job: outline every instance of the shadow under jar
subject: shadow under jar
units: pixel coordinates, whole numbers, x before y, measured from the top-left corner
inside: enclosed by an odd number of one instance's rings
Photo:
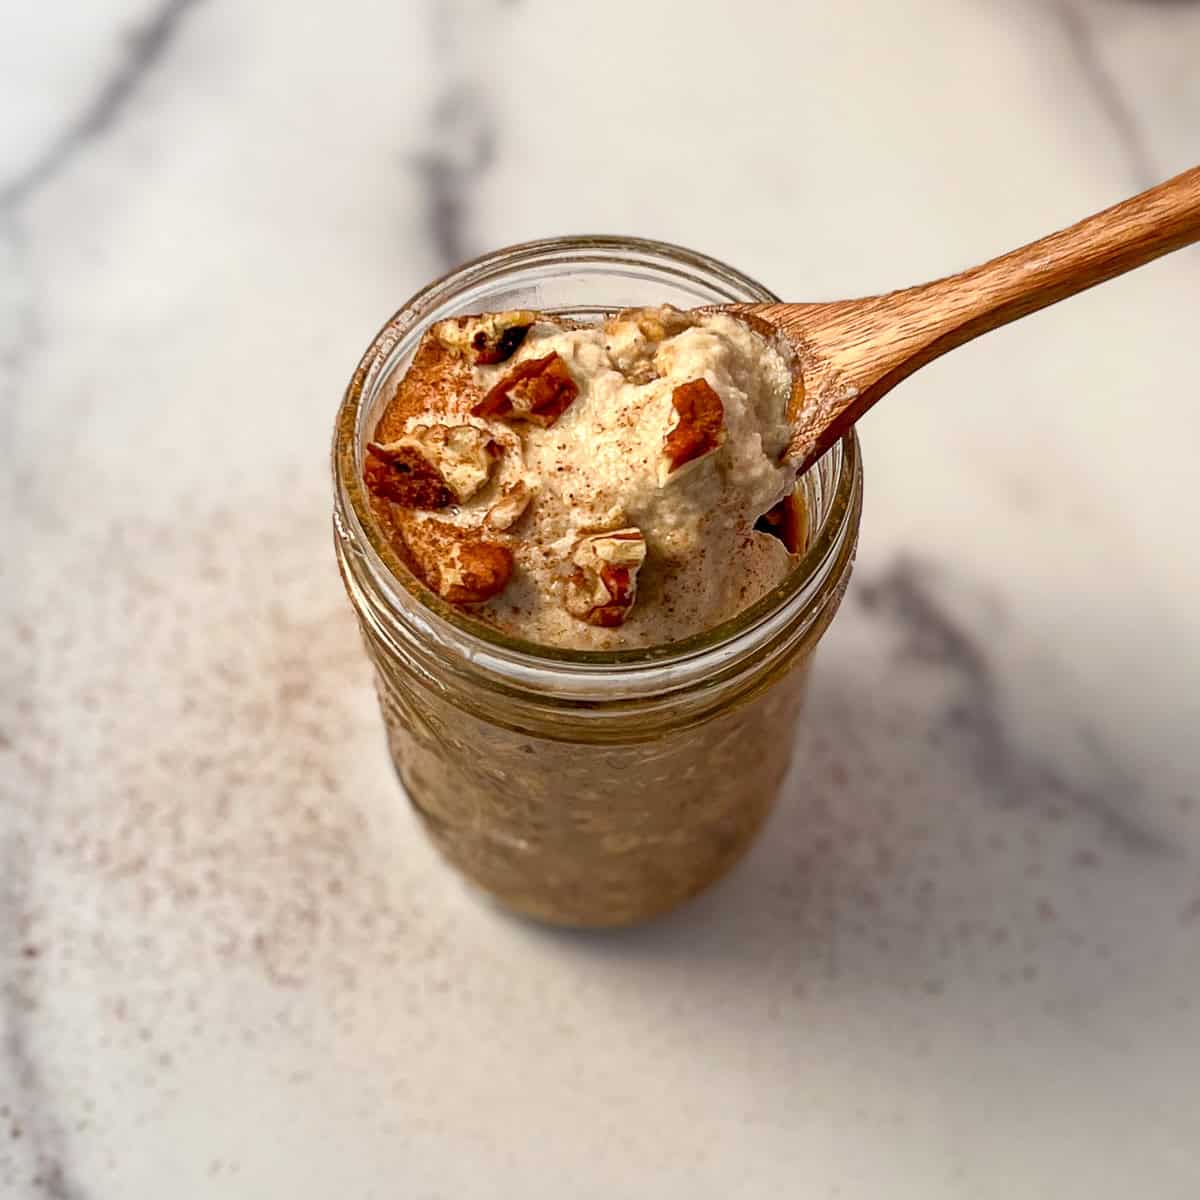
[[[852,432],[799,481],[807,528],[805,544],[784,582],[736,618],[691,638],[659,647],[616,652],[568,651],[507,637],[441,600],[408,570],[374,519],[362,479],[363,449],[428,325],[456,314],[526,308],[593,322],[620,308],[668,303],[684,309],[712,303],[776,301],[763,286],[716,260],[667,244],[627,238],[571,237],[511,247],[467,264],[417,294],[385,325],[358,365],[339,412],[334,444],[335,538],[339,567],[377,673],[377,689],[392,758],[412,804],[438,848],[468,879],[514,910],[552,923],[580,926],[622,926],[666,912],[721,877],[749,845],[772,805],[788,767],[812,652],[838,607],[853,562],[861,504],[861,468],[857,442]]]

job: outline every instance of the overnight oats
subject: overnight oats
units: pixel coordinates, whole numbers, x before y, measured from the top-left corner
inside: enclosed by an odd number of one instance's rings
[[[340,412],[334,455],[338,560],[373,660],[391,755],[410,800],[445,857],[504,904],[540,919],[575,925],[623,925],[670,909],[720,876],[749,845],[787,773],[810,654],[836,609],[852,563],[862,485],[852,434],[800,479],[785,461],[794,373],[787,349],[730,315],[703,313],[702,305],[774,298],[728,267],[677,248],[623,239],[568,239],[514,248],[470,264],[416,296],[384,329],[360,364]]]

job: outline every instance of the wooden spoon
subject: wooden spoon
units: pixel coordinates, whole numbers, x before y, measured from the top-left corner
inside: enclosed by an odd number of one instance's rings
[[[797,351],[801,375],[792,404],[794,435],[786,456],[806,469],[843,435],[878,399],[917,369],[967,341],[1200,239],[1200,166],[1061,231],[957,275],[879,296],[823,303],[729,305],[721,309],[782,335]]]

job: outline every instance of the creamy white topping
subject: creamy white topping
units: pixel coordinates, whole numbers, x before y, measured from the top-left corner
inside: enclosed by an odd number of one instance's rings
[[[659,644],[685,637],[730,618],[781,581],[791,559],[778,539],[754,530],[755,520],[795,488],[795,470],[781,462],[789,437],[788,408],[792,387],[791,367],[778,349],[744,323],[726,314],[698,315],[664,308],[623,312],[599,327],[565,328],[539,317],[509,359],[492,365],[472,362],[470,347],[476,321],[494,341],[495,315],[437,326],[433,331],[469,374],[472,407],[523,364],[555,353],[565,365],[579,393],[548,427],[498,416],[468,416],[469,423],[490,430],[504,451],[490,482],[471,502],[447,511],[412,515],[412,521],[437,520],[503,537],[516,565],[505,591],[488,602],[484,615],[518,636],[555,645],[589,649]],[[636,601],[617,627],[598,626],[573,616],[569,591],[577,548],[587,535],[629,528],[641,531],[646,559],[637,574]],[[690,461],[674,467],[664,448],[683,417],[673,397],[678,388],[702,380],[719,401],[720,434]],[[500,504],[517,491],[526,507]],[[409,417],[409,428],[428,422],[427,414]]]

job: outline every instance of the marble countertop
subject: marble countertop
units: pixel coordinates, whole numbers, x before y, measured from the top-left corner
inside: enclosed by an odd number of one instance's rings
[[[302,3],[220,0],[76,0],[69,6],[9,4],[0,49],[0,899],[0,1196],[65,1200],[557,1197],[1180,1197],[1200,1195],[1200,394],[1200,253],[1188,250],[957,352],[903,386],[862,423],[868,487],[858,574],[820,658],[788,794],[763,840],[730,879],[683,911],[643,930],[593,937],[543,931],[492,912],[435,861],[394,785],[355,628],[332,563],[326,454],[334,405],[367,338],[414,288],[464,257],[517,240],[567,231],[630,232],[692,245],[733,262],[794,300],[865,294],[951,271],[1057,227],[1200,160],[1200,3],[1121,0],[948,0],[576,5],[544,0]]]

